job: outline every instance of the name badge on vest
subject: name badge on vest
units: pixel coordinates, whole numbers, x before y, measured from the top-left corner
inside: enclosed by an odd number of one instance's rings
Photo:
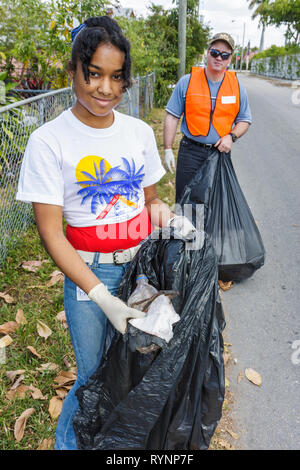
[[[236,102],[236,96],[222,96],[221,99],[222,104],[235,104]]]
[[[77,286],[76,285],[77,301],[90,301],[90,299],[86,293],[81,289]]]

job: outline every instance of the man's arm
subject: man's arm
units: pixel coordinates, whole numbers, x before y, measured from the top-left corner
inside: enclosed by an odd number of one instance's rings
[[[173,145],[175,138],[177,127],[179,120],[180,119],[171,114],[167,112],[166,113],[164,123],[164,129],[163,133],[164,141],[164,149],[171,149]]]
[[[177,127],[180,118],[178,118],[167,112],[166,112],[164,124],[164,150],[165,148],[164,157],[164,163],[167,170],[171,172],[175,169],[175,160],[172,148],[175,138]]]

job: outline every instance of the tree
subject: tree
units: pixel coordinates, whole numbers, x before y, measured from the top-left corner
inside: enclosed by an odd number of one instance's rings
[[[287,27],[285,35],[287,45],[295,44],[295,45],[299,44],[300,38],[300,0],[275,0],[271,2],[262,2],[259,10],[259,14],[261,18],[262,18],[266,25],[273,25],[277,26],[286,25]]]
[[[255,9],[252,15],[252,19],[254,19],[258,17],[260,17],[260,21],[259,21],[262,27],[262,30],[260,44],[259,50],[263,52],[264,46],[264,35],[267,22],[267,18],[264,15],[264,10],[265,6],[269,4],[269,0],[247,0],[251,3],[249,5],[249,9],[251,9],[255,8]]]
[[[66,85],[66,70],[65,66],[71,50],[71,33],[75,20],[82,22],[86,17],[103,15],[109,5],[108,0],[51,0],[1,0],[0,9],[0,51],[6,54],[5,68],[17,81],[28,80],[34,78],[39,85],[44,88],[57,85],[58,87]]]

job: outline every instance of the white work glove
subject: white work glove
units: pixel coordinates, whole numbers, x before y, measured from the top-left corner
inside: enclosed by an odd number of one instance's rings
[[[196,229],[187,217],[177,215],[172,218],[168,221],[167,226],[175,228],[182,237],[191,240],[195,238],[197,230]]]
[[[100,283],[90,290],[87,296],[96,303],[103,311],[108,319],[112,324],[120,333],[125,334],[127,327],[127,320],[131,318],[142,318],[146,315],[145,312],[140,311],[129,307],[121,300],[110,293],[104,284]]]
[[[172,173],[175,168],[175,160],[174,155],[172,149],[165,149],[164,162],[166,169]],[[173,166],[173,169],[172,168]]]

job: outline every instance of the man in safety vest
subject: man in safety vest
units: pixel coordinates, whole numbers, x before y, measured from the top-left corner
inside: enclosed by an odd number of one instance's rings
[[[207,50],[207,64],[206,68],[198,67],[192,67],[191,73],[182,77],[178,82],[166,107],[166,115],[164,125],[164,143],[165,153],[164,162],[167,170],[171,171],[176,168],[172,147],[175,138],[178,121],[183,113],[181,128],[183,135],[178,154],[176,177],[176,202],[178,202],[183,192],[184,188],[191,180],[207,157],[217,148],[221,152],[230,153],[233,143],[248,130],[252,119],[246,91],[238,79],[235,72],[227,70],[232,58],[234,47],[234,40],[228,33],[218,33],[212,39]]]

